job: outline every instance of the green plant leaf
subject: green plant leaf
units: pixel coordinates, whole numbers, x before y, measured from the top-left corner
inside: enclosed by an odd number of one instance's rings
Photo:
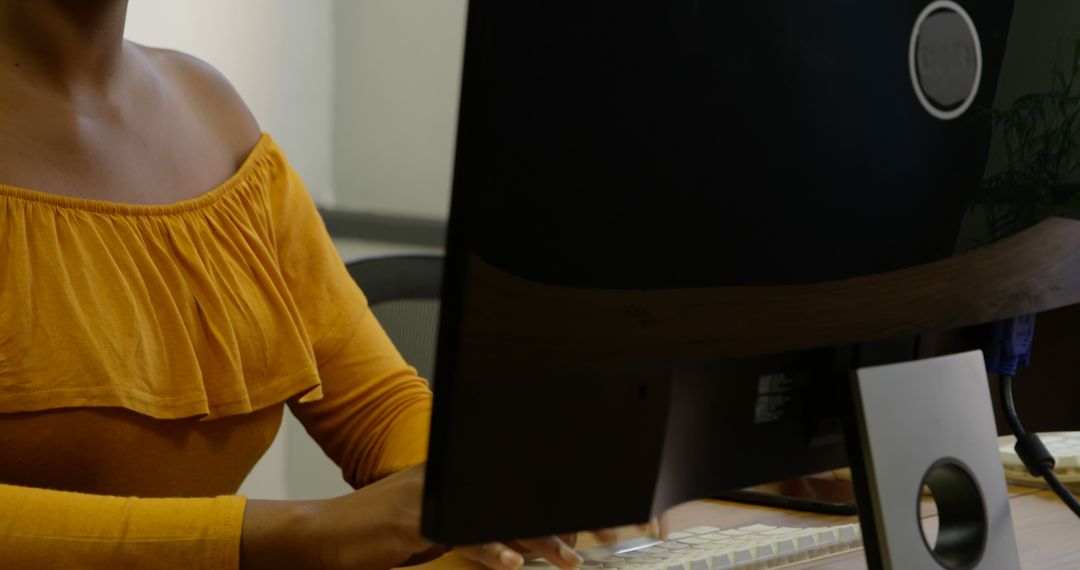
[[[1072,67],[1071,67],[1074,77],[1079,70],[1080,72],[1080,37],[1074,42],[1074,46],[1072,62]]]
[[[1048,91],[1025,94],[1006,107],[984,110],[1006,150],[1006,160],[1002,171],[987,176],[978,190],[971,193],[971,209],[982,207],[986,231],[985,238],[974,241],[984,243],[1005,237],[1032,225],[1048,216],[1063,215],[1080,217],[1080,187],[1069,187],[1063,184],[1080,170],[1080,74],[1080,37],[1073,42],[1072,64],[1066,69],[1055,63]]]

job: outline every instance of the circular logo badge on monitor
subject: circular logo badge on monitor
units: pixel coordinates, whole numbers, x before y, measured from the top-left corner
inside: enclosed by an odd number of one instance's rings
[[[909,69],[916,96],[922,105],[932,116],[944,120],[950,120],[963,114],[973,102],[980,86],[982,67],[982,55],[979,37],[973,21],[965,10],[952,0],[936,0],[925,7],[915,21],[909,44]]]

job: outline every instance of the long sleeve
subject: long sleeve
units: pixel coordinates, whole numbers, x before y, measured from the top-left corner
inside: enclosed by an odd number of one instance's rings
[[[195,568],[207,570],[235,570],[239,564],[239,544],[245,501],[244,497],[230,496],[213,498],[155,499],[129,498],[84,494],[0,484],[0,566],[6,570],[77,569],[121,569],[189,570]]]
[[[322,384],[321,400],[289,403],[293,412],[326,453],[341,467],[346,481],[357,487],[426,459],[432,397],[426,382],[404,361],[371,312],[365,298],[345,268],[308,193],[293,169],[286,168],[289,174],[271,194],[278,262],[311,341]]]
[[[405,363],[370,312],[365,310],[354,319],[352,330],[337,351],[320,360],[319,372],[323,382],[323,399],[306,403],[289,402],[292,411],[328,455],[341,467],[346,480],[356,488],[426,459],[431,409],[431,394],[424,380],[418,377],[416,371]]]

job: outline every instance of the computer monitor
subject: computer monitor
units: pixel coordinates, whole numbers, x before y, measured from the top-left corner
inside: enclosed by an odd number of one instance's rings
[[[678,503],[727,489],[840,467],[846,463],[838,392],[852,367],[915,358],[929,349],[919,335],[870,335],[874,342],[816,343],[810,331],[771,330],[771,311],[796,306],[793,299],[744,311],[739,292],[839,280],[924,264],[952,255],[970,194],[983,179],[991,146],[990,118],[1013,11],[1012,1],[927,2],[922,0],[723,2],[692,0],[471,0],[469,14],[436,373],[434,412],[424,500],[423,533],[444,544],[461,544],[637,523]]]

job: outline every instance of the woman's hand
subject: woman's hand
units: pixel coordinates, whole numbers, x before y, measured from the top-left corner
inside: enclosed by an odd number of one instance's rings
[[[319,501],[267,501],[249,500],[245,514],[241,550],[241,570],[262,570],[315,568],[321,570],[350,570],[394,567],[422,563],[440,555],[446,550],[424,539],[419,530],[421,512],[424,466],[418,465],[394,474],[345,496]],[[579,566],[583,560],[573,551],[574,535],[565,535],[512,541],[508,544],[493,543],[457,548],[459,554],[495,570],[514,570],[523,564],[526,557],[543,557],[560,568],[569,569]],[[610,538],[614,533],[599,531],[598,538]]]
[[[322,570],[387,569],[402,565],[419,563],[436,557],[445,551],[422,538],[419,532],[423,471],[421,465],[394,474],[349,494],[331,499],[308,501],[269,501],[249,500],[245,512],[241,542],[241,570],[313,569]]]

